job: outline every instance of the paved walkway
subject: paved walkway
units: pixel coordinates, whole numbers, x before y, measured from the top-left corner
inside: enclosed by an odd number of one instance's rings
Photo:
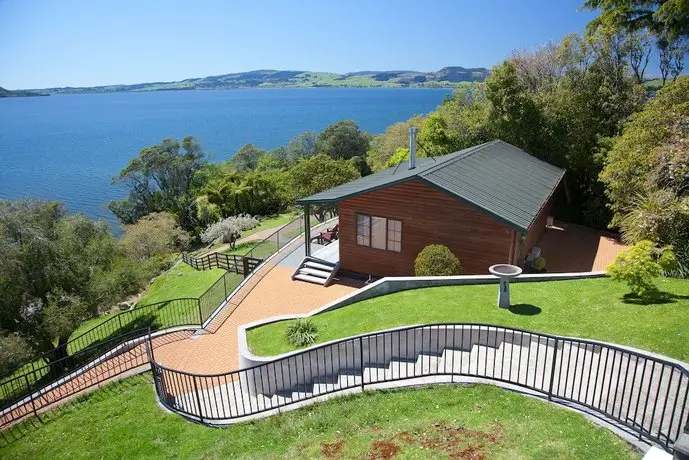
[[[281,261],[303,248],[303,238],[287,247],[277,256],[272,259],[254,274],[206,329],[207,333],[197,334],[188,339],[167,344],[155,349],[155,360],[166,367],[189,372],[210,374],[236,370],[239,368],[237,326],[273,316],[298,313],[306,313],[356,290],[360,285],[344,281],[336,282],[327,287],[290,279],[295,268],[280,265]]]

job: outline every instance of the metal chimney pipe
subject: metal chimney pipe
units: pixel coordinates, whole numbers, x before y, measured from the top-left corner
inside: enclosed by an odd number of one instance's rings
[[[409,155],[410,153],[409,160],[409,168],[410,170],[415,168],[416,152],[416,127],[409,127]]]

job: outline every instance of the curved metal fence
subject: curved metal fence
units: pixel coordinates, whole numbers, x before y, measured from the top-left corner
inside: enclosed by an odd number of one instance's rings
[[[417,383],[453,382],[468,378],[499,382],[525,388],[560,403],[572,403],[586,408],[671,451],[678,437],[689,425],[689,371],[681,365],[652,355],[598,342],[485,324],[433,324],[385,331],[349,338],[307,349],[273,361],[238,371],[211,375],[196,375],[167,368],[152,361],[155,386],[160,401],[171,410],[202,423],[221,424],[239,421],[261,414],[277,413],[280,408],[299,405],[326,395],[389,386],[391,382],[413,380]]]
[[[133,354],[130,346],[133,339],[145,336],[147,331],[160,331],[177,327],[202,327],[241,282],[235,274],[227,272],[221,277],[198,298],[180,298],[139,306],[133,309],[117,313],[106,320],[50,351],[41,355],[0,379],[0,430],[31,414],[37,415],[40,410],[89,387],[127,371],[148,363],[148,359],[140,350]],[[101,363],[88,373],[89,378],[79,377],[95,363]],[[113,359],[113,354],[120,356],[118,361],[99,359],[108,356]],[[36,397],[47,392],[51,397]],[[59,391],[53,388],[60,385]]]

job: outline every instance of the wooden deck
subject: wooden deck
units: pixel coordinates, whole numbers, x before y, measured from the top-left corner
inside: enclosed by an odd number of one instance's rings
[[[542,251],[541,255],[546,259],[546,272],[553,273],[582,272],[605,270],[614,260],[617,254],[627,247],[619,239],[617,235],[607,232],[592,229],[578,225],[560,222],[556,222],[554,226],[547,228],[537,245]]]

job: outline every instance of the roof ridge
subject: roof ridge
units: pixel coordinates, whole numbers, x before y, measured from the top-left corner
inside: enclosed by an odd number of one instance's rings
[[[455,157],[446,159],[446,160],[435,165],[420,172],[415,175],[422,177],[427,173],[431,173],[443,167],[470,156],[489,145],[496,142],[498,140],[492,140],[479,145],[467,148],[465,152]],[[461,150],[453,153],[459,153],[463,151]]]

